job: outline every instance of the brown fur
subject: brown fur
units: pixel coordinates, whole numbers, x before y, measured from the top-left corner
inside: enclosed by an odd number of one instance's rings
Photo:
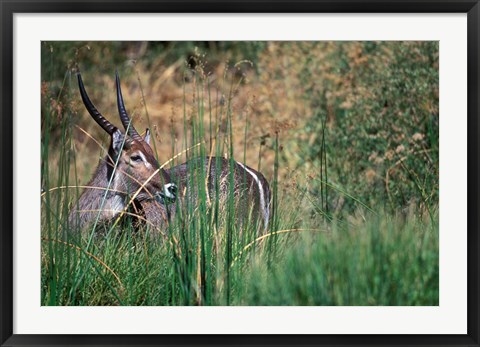
[[[112,140],[108,154],[99,164],[88,186],[83,192],[69,214],[69,226],[77,230],[82,230],[97,220],[102,223],[117,218],[136,193],[134,202],[139,203],[153,199],[155,195],[162,191],[164,184],[170,181],[168,173],[159,167],[158,163],[153,156],[153,152],[148,144],[130,140],[130,144],[121,149],[119,159]],[[140,151],[149,165],[143,162],[135,162],[132,157],[138,156]],[[118,157],[118,162],[116,167],[115,162]],[[144,149],[147,145],[149,150]],[[110,187],[108,191],[104,188]]]

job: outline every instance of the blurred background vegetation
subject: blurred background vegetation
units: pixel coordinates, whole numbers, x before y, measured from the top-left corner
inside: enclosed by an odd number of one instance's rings
[[[52,188],[66,177],[71,184],[85,185],[104,153],[96,141],[108,147],[108,137],[85,111],[78,91],[75,73],[79,70],[91,99],[103,115],[119,127],[114,85],[115,69],[120,74],[125,102],[138,130],[152,129],[159,162],[163,163],[182,150],[185,142],[185,124],[196,118],[200,104],[205,115],[206,143],[212,143],[211,118],[225,113],[224,105],[231,107],[234,157],[263,173],[272,186],[278,184],[279,222],[276,229],[317,228],[328,230],[324,236],[281,236],[275,252],[265,251],[235,267],[232,277],[232,304],[292,305],[438,305],[439,96],[439,42],[254,42],[247,42],[42,42],[42,188]],[[66,289],[67,299],[51,297],[57,291],[48,280],[51,271],[63,277],[66,271],[53,269],[51,260],[43,269],[42,303],[47,304],[158,304],[199,303],[193,299],[176,297],[175,271],[166,265],[172,260],[154,245],[139,256],[133,279],[130,248],[123,244],[122,248],[95,248],[91,250],[120,275],[141,283],[124,292],[113,290],[115,279],[104,284],[92,269],[91,280],[77,289],[78,282]],[[143,273],[144,257],[158,260],[159,270]],[[219,296],[206,304],[223,304],[224,296]],[[44,265],[52,253],[44,244]],[[67,214],[72,195],[65,206],[56,208]],[[148,290],[157,285],[160,299]],[[226,118],[221,120],[220,128],[228,126]],[[278,178],[275,174],[276,159],[278,163]],[[58,172],[66,165],[69,172]],[[246,245],[239,244],[240,255]],[[219,284],[218,294],[225,289]],[[53,246],[64,247],[58,241]]]
[[[395,211],[412,208],[421,213],[438,206],[439,121],[438,98],[438,42],[89,42],[42,42],[42,103],[57,108],[59,118],[72,115],[69,123],[78,125],[97,139],[106,139],[105,135],[86,113],[76,90],[76,82],[72,75],[77,68],[82,72],[87,90],[99,110],[117,125],[114,82],[114,72],[117,68],[126,87],[124,91],[127,105],[134,117],[137,128],[143,129],[149,126],[155,130],[156,146],[160,163],[172,156],[171,133],[179,144],[183,135],[184,97],[194,99],[193,81],[187,70],[201,68],[204,74],[209,76],[213,105],[220,105],[229,87],[220,83],[239,83],[233,96],[235,145],[237,158],[243,159],[244,127],[248,123],[246,162],[253,168],[261,167],[261,171],[271,180],[273,173],[273,142],[275,132],[279,132],[281,154],[279,181],[283,190],[298,186],[320,191],[326,165],[328,181],[368,205]],[[92,158],[98,156],[98,146],[76,128],[73,132],[75,143],[78,176],[86,183],[96,163]],[[353,213],[358,204],[327,184],[323,188],[328,192],[322,207],[332,213]],[[65,83],[74,84],[68,93],[59,93]],[[186,111],[191,118],[196,109],[191,104]],[[58,128],[50,143],[55,147],[55,137],[63,132]]]

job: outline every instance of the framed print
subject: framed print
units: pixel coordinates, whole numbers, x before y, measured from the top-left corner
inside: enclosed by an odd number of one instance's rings
[[[185,345],[208,344],[247,345],[478,345],[478,169],[479,1],[451,2],[255,2],[91,2],[83,3],[2,1],[2,138],[4,163],[2,171],[1,345]]]

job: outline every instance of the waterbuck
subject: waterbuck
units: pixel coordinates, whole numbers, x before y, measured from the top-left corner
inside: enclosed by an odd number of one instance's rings
[[[128,207],[139,220],[160,231],[164,230],[167,224],[184,205],[191,204],[198,204],[199,195],[198,188],[198,177],[205,177],[205,191],[209,205],[216,203],[220,212],[226,210],[226,202],[233,201],[236,219],[254,221],[264,230],[268,228],[269,217],[270,191],[268,183],[262,174],[241,163],[220,157],[199,157],[168,169],[160,167],[149,144],[150,136],[148,128],[144,137],[139,134],[131,122],[124,104],[118,72],[116,76],[117,104],[119,114],[125,133],[113,125],[98,112],[86,93],[80,73],[77,74],[81,97],[86,108],[92,117],[110,136],[110,144],[107,156],[101,160],[90,182],[70,212],[69,225],[79,231],[96,222],[108,222],[127,212]]]

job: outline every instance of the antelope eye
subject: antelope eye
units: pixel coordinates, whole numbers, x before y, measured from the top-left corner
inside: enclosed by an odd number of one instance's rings
[[[142,159],[141,156],[137,155],[132,155],[130,158],[131,160],[135,162],[139,162],[143,160]]]

